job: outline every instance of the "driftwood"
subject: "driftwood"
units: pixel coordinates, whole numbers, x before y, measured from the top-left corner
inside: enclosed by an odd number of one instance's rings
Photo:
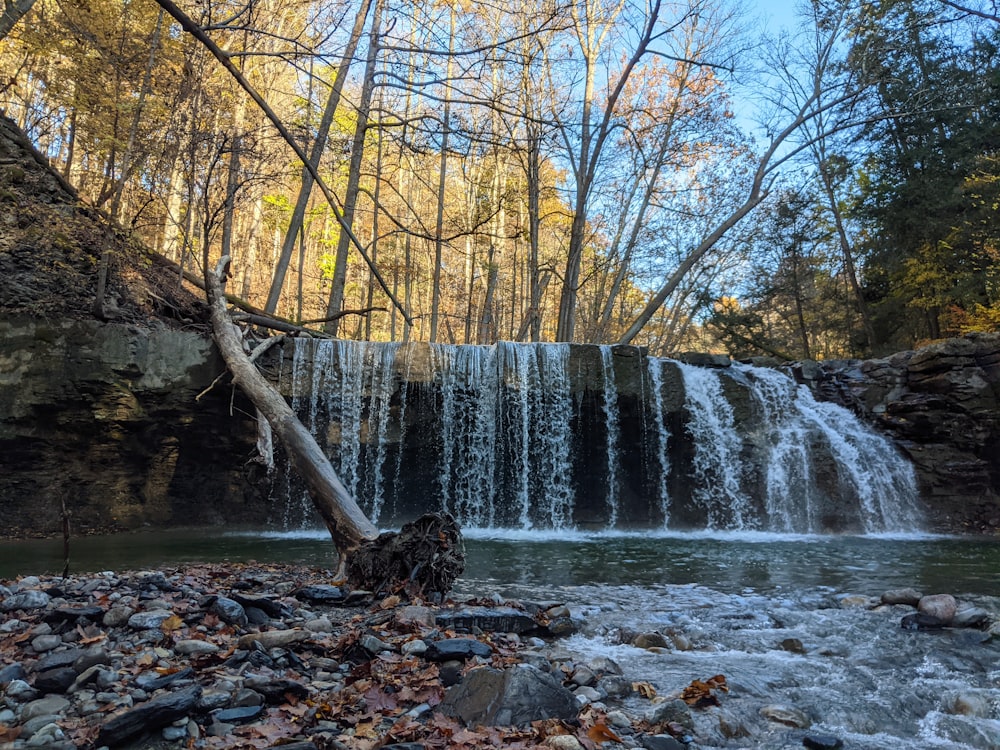
[[[428,599],[442,599],[464,567],[464,549],[459,528],[451,516],[429,514],[407,525],[398,533],[388,532],[380,535],[339,479],[322,450],[282,396],[255,367],[252,356],[244,351],[242,338],[227,309],[223,286],[228,257],[223,257],[215,273],[209,272],[206,286],[214,338],[234,381],[253,403],[284,447],[293,468],[306,483],[311,500],[325,523],[339,555],[338,579],[347,574],[352,586],[377,592],[395,592]]]
[[[228,314],[222,283],[229,259],[225,256],[214,274],[210,272],[206,283],[213,334],[225,362],[235,381],[269,423],[273,432],[284,445],[293,468],[306,483],[312,500],[329,531],[340,556],[342,569],[347,554],[363,542],[377,539],[378,531],[361,510],[337,476],[322,450],[282,396],[260,373],[243,350],[242,340]]]

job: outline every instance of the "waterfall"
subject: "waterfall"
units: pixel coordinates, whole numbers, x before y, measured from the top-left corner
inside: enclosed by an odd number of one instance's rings
[[[811,393],[780,371],[740,365],[716,369],[645,357],[630,347],[500,343],[494,347],[295,340],[291,358],[283,357],[280,383],[305,425],[311,429],[347,488],[375,523],[391,527],[431,509],[450,512],[466,527],[593,529],[639,526],[673,529],[763,530],[792,533],[909,531],[921,525],[913,470],[888,441],[839,406],[815,401]],[[295,526],[311,515],[301,485],[286,472],[277,490],[292,500],[280,521]]]

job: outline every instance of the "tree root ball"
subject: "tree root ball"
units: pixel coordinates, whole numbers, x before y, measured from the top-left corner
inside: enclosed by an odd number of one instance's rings
[[[463,571],[465,564],[465,547],[459,527],[454,518],[446,514],[428,513],[402,527],[399,532],[385,532],[373,541],[364,543],[349,556],[347,563],[347,578],[352,586],[381,594],[400,593],[434,602],[443,600],[450,591],[454,582]]]

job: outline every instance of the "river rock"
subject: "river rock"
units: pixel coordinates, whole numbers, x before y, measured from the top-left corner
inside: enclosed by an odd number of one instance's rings
[[[837,750],[844,747],[843,740],[835,736],[819,734],[807,734],[803,736],[802,742],[803,746],[812,750]]]
[[[332,605],[345,603],[346,593],[343,587],[330,585],[310,585],[299,589],[291,594],[297,599],[315,604],[319,604]]]
[[[955,615],[958,607],[956,599],[951,594],[936,594],[922,597],[919,601],[917,605],[918,612],[935,617],[947,624],[951,622]]]
[[[44,620],[51,623],[66,622],[71,624],[75,624],[81,621],[85,621],[93,623],[101,621],[105,614],[105,609],[99,606],[62,606],[45,613]]]
[[[220,710],[215,713],[213,717],[216,721],[221,722],[235,724],[251,721],[259,717],[263,712],[263,705],[253,705],[251,706],[243,706]]]
[[[641,649],[660,648],[667,648],[669,644],[665,636],[657,632],[650,632],[636,635],[631,644]]]
[[[102,619],[102,624],[106,627],[112,628],[121,626],[126,624],[130,618],[135,612],[134,608],[126,605],[116,604],[111,607],[105,614]]]
[[[466,607],[456,610],[440,611],[435,616],[436,624],[443,629],[449,629],[461,632],[472,632],[476,629],[484,632],[525,633],[538,629],[538,623],[529,615],[523,611],[512,607]]]
[[[50,595],[44,592],[35,590],[28,590],[6,597],[0,605],[0,609],[6,612],[18,610],[28,610],[44,608],[50,603],[51,599]]]
[[[37,695],[38,691],[22,679],[14,679],[9,681],[4,690],[4,696],[19,701],[29,700]]]
[[[71,705],[70,701],[60,696],[48,696],[46,697],[32,701],[24,706],[21,711],[20,718],[22,722],[41,716],[59,715]]]
[[[178,641],[174,646],[174,651],[179,654],[187,656],[211,654],[217,653],[221,648],[215,644],[204,640],[189,639]]]
[[[219,618],[228,624],[244,627],[248,624],[248,618],[243,605],[233,599],[219,596],[211,605],[209,611],[219,616]]]
[[[441,713],[462,719],[468,726],[485,725],[525,725],[533,721],[555,718],[565,720],[576,719],[578,704],[574,695],[553,677],[530,665],[520,664],[501,671],[488,667],[479,667],[469,672],[460,684],[450,689],[438,709]]]
[[[63,644],[61,636],[57,635],[38,635],[31,641],[31,645],[34,650],[39,653],[50,651]]]
[[[487,658],[492,655],[492,649],[486,644],[475,639],[455,638],[430,642],[424,655],[426,659],[436,662],[444,662],[452,660],[466,660],[476,656]]]
[[[656,705],[646,713],[647,720],[651,725],[675,723],[690,731],[694,729],[694,719],[689,706],[683,701],[679,699],[665,701]]]
[[[959,601],[956,612],[950,623],[952,627],[961,628],[969,628],[984,629],[988,627],[991,620],[991,614],[984,609]]]
[[[966,691],[946,696],[943,702],[943,708],[947,713],[982,718],[989,718],[992,714],[992,707],[989,695],[977,692]]]
[[[239,648],[250,648],[255,643],[259,643],[264,649],[281,648],[309,639],[312,635],[309,631],[294,629],[288,630],[277,630],[246,634],[239,639],[238,644]]]
[[[646,750],[685,750],[685,745],[670,735],[659,734],[655,735],[646,735],[641,738],[642,747]]]
[[[129,627],[138,630],[146,630],[159,629],[166,620],[170,618],[173,614],[169,609],[163,610],[157,610],[138,612],[129,617],[127,623]]]
[[[13,663],[0,668],[0,688],[14,680],[24,680],[27,675],[22,665],[18,663]]]
[[[60,667],[35,674],[33,686],[42,693],[64,693],[72,686],[76,679],[77,675],[76,671],[71,667]]]
[[[72,666],[75,668],[75,663],[84,653],[82,649],[76,648],[68,649],[47,654],[36,663],[33,669],[36,672],[42,672],[57,668]]]
[[[194,676],[194,670],[190,667],[186,667],[170,674],[161,674],[152,671],[141,674],[135,680],[135,685],[142,690],[150,693],[168,686],[176,682],[188,679]]]
[[[121,744],[143,732],[161,728],[187,715],[196,705],[201,694],[201,686],[194,685],[172,693],[166,693],[109,718],[101,727],[96,744],[112,747]]]
[[[945,627],[946,623],[941,619],[925,613],[917,612],[906,615],[901,619],[900,626],[903,630],[920,631],[940,630]]]
[[[243,606],[245,611],[252,608],[264,613],[269,618],[279,619],[290,616],[291,612],[285,605],[266,597],[251,597],[233,593],[229,598]]]
[[[583,746],[575,736],[567,734],[549,736],[545,741],[545,746],[554,750],[583,750]]]
[[[881,595],[880,600],[883,604],[892,605],[906,605],[916,607],[923,595],[914,589],[910,588],[888,590]]]
[[[794,707],[783,705],[774,704],[765,706],[760,709],[760,714],[769,720],[788,726],[803,729],[809,727],[813,721],[802,711]]]

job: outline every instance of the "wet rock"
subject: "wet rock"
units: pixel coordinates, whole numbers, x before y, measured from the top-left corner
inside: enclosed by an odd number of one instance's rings
[[[255,705],[253,706],[244,706],[221,710],[216,712],[213,718],[219,722],[234,724],[251,721],[259,717],[263,712],[263,705]]]
[[[430,642],[424,655],[426,659],[436,662],[443,662],[451,660],[465,660],[478,656],[486,658],[492,655],[492,649],[486,644],[474,639],[456,638]]]
[[[886,591],[881,595],[880,600],[883,604],[892,605],[906,605],[916,607],[919,601],[922,597],[921,593],[911,588],[904,588]]]
[[[7,612],[18,610],[30,610],[43,608],[49,605],[52,596],[44,592],[35,590],[28,590],[6,597],[0,605],[0,609]]]
[[[243,606],[245,610],[252,608],[264,613],[267,617],[277,619],[288,617],[291,613],[290,609],[281,603],[265,597],[251,597],[233,593],[229,598]]]
[[[574,669],[570,676],[570,682],[578,686],[592,686],[596,684],[598,677],[592,670],[585,666],[579,666]]]
[[[299,589],[291,594],[297,599],[315,604],[334,605],[345,603],[347,596],[346,592],[342,587],[329,585],[310,585]]]
[[[523,611],[512,607],[467,607],[455,610],[439,611],[435,617],[437,625],[442,628],[463,632],[473,632],[477,629],[482,632],[523,633],[534,631],[539,627],[535,619]]]
[[[905,630],[918,631],[940,630],[946,626],[945,622],[938,618],[928,614],[919,612],[906,615],[901,619],[900,627]]]
[[[718,713],[718,722],[720,732],[728,739],[737,739],[751,736],[751,732],[740,717],[733,713],[721,709]]]
[[[836,598],[837,603],[840,608],[851,609],[859,608],[870,609],[877,605],[880,602],[868,596],[848,594],[842,595]]]
[[[659,648],[668,648],[668,642],[666,638],[663,634],[656,632],[638,634],[632,641],[632,645],[642,649]]]
[[[802,740],[802,744],[807,748],[814,750],[837,750],[844,746],[843,741],[836,736],[819,734],[806,734]]]
[[[101,727],[96,744],[112,747],[121,744],[143,732],[161,728],[185,716],[196,706],[201,693],[201,686],[194,685],[178,691],[164,694],[109,718]]]
[[[650,724],[663,724],[676,723],[690,731],[694,729],[694,720],[689,707],[685,702],[679,699],[674,699],[660,703],[647,712],[646,717]]]
[[[648,735],[644,736],[640,739],[643,748],[647,750],[685,750],[685,745],[670,735],[656,734],[658,735]]]
[[[946,624],[950,623],[957,611],[957,601],[951,594],[936,594],[922,597],[919,601],[917,605],[918,612],[927,615],[937,618]]]
[[[619,675],[607,675],[600,678],[596,684],[596,688],[607,697],[612,698],[622,698],[627,697],[633,693],[632,682],[628,679]]]
[[[576,632],[577,626],[570,617],[562,617],[551,620],[542,629],[548,636],[555,637],[564,637],[572,634]]]
[[[395,651],[395,648],[391,645],[370,634],[365,634],[359,641],[359,645],[373,656],[384,651]]]
[[[985,610],[967,603],[959,602],[956,612],[950,623],[951,627],[962,628],[986,629],[989,625],[991,620],[991,614]]]
[[[41,672],[36,674],[33,683],[34,688],[43,693],[64,693],[72,686],[76,679],[77,675],[76,671],[71,667],[61,667]]]
[[[528,724],[533,721],[554,718],[568,720],[576,717],[578,708],[576,698],[553,677],[529,665],[521,664],[502,671],[487,667],[476,668],[467,674],[461,684],[450,689],[438,709],[441,713],[462,719],[468,726],[485,725],[507,726]]]
[[[170,618],[173,614],[170,610],[155,610],[149,611],[138,612],[129,617],[127,623],[130,628],[137,630],[144,630],[159,629],[166,620]]]
[[[986,694],[967,691],[946,696],[943,702],[943,708],[947,713],[980,718],[989,718],[992,714],[992,708],[990,697]]]
[[[792,653],[801,654],[805,654],[805,649],[801,641],[797,638],[786,638],[781,641],[780,645],[782,650]]]
[[[245,627],[248,623],[248,618],[243,605],[233,599],[219,596],[210,606],[209,611],[217,615],[223,622],[241,627]]]
[[[771,721],[792,727],[804,729],[809,727],[813,721],[802,711],[793,707],[782,705],[774,704],[765,706],[760,709],[761,715]]]

